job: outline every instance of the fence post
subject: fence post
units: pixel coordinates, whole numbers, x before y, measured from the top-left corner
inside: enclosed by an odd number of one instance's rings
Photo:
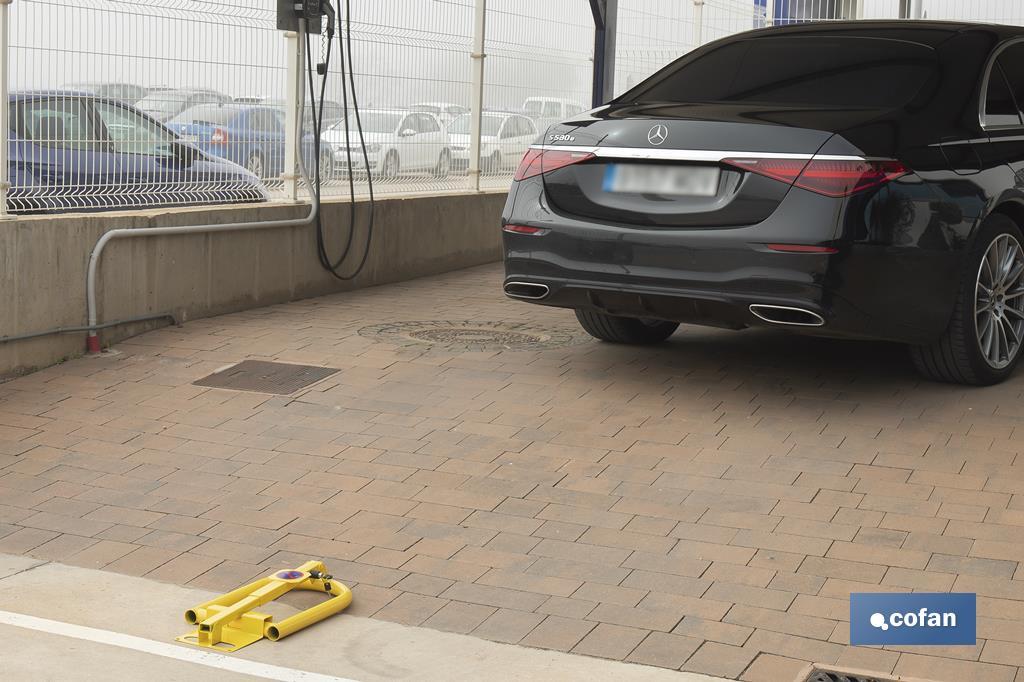
[[[471,107],[471,131],[469,165],[468,172],[474,192],[480,190],[480,160],[484,75],[485,41],[486,7],[486,0],[475,0],[475,16],[473,42],[471,57],[473,61]]]
[[[286,31],[288,63],[285,99],[285,156],[282,177],[286,199],[295,202],[299,199],[298,192],[300,176],[298,170],[299,138],[303,121],[305,93],[305,44],[299,33],[294,31]]]
[[[766,0],[765,9],[765,26],[773,26],[775,19],[775,0]]]
[[[703,42],[703,14],[704,0],[693,0],[694,10],[694,49],[699,48]]]
[[[8,194],[10,187],[8,148],[9,140],[9,81],[10,59],[9,32],[10,6],[13,0],[0,0],[0,219],[7,219],[11,217],[8,213]]]

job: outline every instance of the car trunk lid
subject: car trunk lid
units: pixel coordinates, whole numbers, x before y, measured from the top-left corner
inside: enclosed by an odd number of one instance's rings
[[[573,151],[586,156],[586,160],[543,173],[546,193],[554,208],[568,214],[611,223],[647,227],[715,227],[749,225],[765,220],[783,199],[793,183],[751,171],[751,164],[784,163],[799,169],[834,135],[829,131],[762,121],[734,120],[718,106],[713,120],[706,110],[703,117],[691,106],[683,118],[678,106],[660,107],[624,107],[591,120],[552,126],[545,136],[544,149]]]

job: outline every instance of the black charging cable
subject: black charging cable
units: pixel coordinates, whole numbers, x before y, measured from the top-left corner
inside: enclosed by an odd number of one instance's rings
[[[345,245],[336,259],[331,258],[327,249],[322,214],[319,210],[316,217],[316,236],[319,263],[336,278],[345,281],[352,280],[360,274],[367,263],[372,241],[375,222],[375,200],[373,190],[373,175],[369,165],[368,154],[363,131],[354,76],[351,41],[351,11],[350,0],[345,0],[344,29],[338,32],[341,69],[343,124],[345,128],[345,145],[349,192],[349,225]],[[322,173],[320,159],[322,143],[322,131],[326,85],[333,45],[335,14],[329,0],[323,0],[321,6],[328,18],[326,48],[323,62],[317,65],[316,71],[322,77],[318,102],[315,94],[310,39],[308,29],[305,34],[308,78],[311,96],[311,115],[315,136],[313,145],[315,161],[313,199],[319,205],[321,198]],[[355,196],[355,186],[350,135],[350,122],[348,101],[351,90],[352,109],[357,127],[359,142],[367,177],[369,197],[365,244],[362,255],[354,270],[347,274],[343,273],[342,266],[351,252],[358,223]],[[335,154],[333,148],[330,152],[332,168]]]

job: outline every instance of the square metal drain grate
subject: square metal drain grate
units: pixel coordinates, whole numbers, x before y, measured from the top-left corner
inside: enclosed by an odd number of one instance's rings
[[[923,682],[916,679],[902,678],[888,674],[882,674],[866,671],[849,669],[845,670],[838,668],[829,668],[822,666],[811,666],[809,671],[802,672],[795,682],[900,682],[904,680],[908,682]]]
[[[339,371],[338,369],[322,367],[251,360],[246,360],[193,382],[193,385],[234,390],[287,395],[309,386]]]

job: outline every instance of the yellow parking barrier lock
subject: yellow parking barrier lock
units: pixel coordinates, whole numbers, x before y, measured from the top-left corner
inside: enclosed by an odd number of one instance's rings
[[[296,569],[282,570],[185,611],[185,618],[188,623],[198,626],[196,630],[176,638],[177,641],[226,652],[234,651],[264,638],[276,641],[344,610],[352,602],[352,593],[347,586],[334,580],[321,561],[308,561]],[[276,623],[269,614],[258,613],[251,611],[294,589],[318,591],[332,595],[327,600]]]

